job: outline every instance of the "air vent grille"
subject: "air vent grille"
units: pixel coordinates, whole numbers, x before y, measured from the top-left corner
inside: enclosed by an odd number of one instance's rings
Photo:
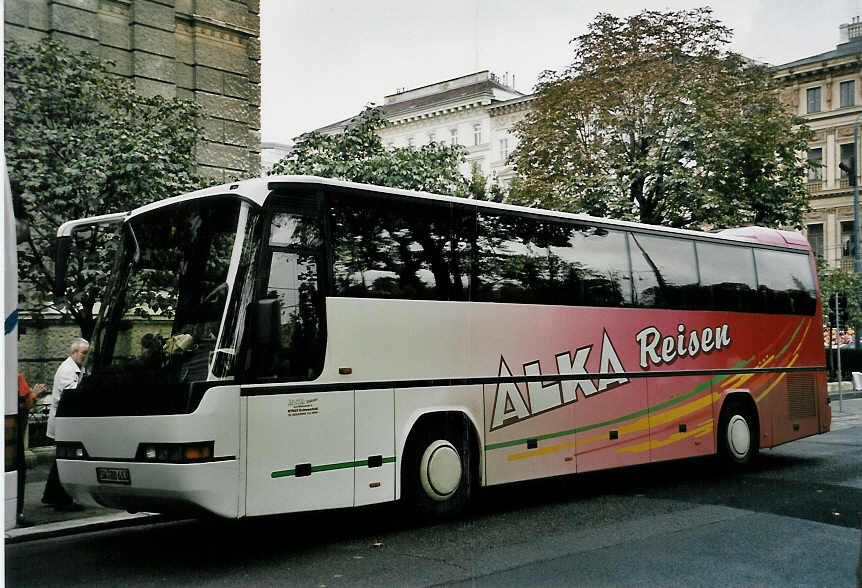
[[[801,373],[803,374],[788,374],[787,379],[787,397],[789,409],[789,414],[791,418],[807,418],[816,416],[816,393],[815,379],[813,374]]]

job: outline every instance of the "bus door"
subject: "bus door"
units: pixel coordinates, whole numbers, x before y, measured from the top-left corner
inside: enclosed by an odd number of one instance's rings
[[[251,396],[255,391],[248,391],[246,468],[247,472],[246,514],[250,516],[354,506],[354,394],[352,390],[290,393],[290,388],[282,388],[274,394]]]
[[[322,372],[326,338],[325,297],[327,275],[319,211],[320,201],[315,194],[285,194],[270,215],[268,234],[259,269],[260,281],[259,298],[277,305],[279,332],[273,348],[254,359],[255,384],[242,392],[247,398],[247,498],[246,513],[252,515],[354,506],[354,391],[325,389],[312,383]]]

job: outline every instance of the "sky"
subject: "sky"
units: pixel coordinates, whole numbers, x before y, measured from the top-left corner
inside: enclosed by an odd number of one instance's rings
[[[261,107],[262,141],[286,143],[297,135],[358,114],[367,103],[383,104],[383,98],[401,88],[414,88],[484,70],[508,77],[517,90],[529,95],[543,69],[560,70],[571,62],[572,49],[568,41],[585,32],[587,24],[601,11],[623,18],[644,10],[692,9],[705,4],[688,1],[570,0],[408,0],[401,2],[370,0],[261,0]],[[839,25],[862,13],[862,0],[722,0],[713,3],[714,16],[734,30],[731,49],[756,60],[778,65],[834,49],[839,40]]]

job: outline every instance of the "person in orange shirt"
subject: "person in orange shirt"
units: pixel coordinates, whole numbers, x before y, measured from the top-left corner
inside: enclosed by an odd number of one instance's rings
[[[43,384],[37,384],[31,388],[24,377],[22,373],[18,372],[18,382],[19,404],[28,410],[33,407],[36,399],[46,390],[46,386]]]
[[[23,375],[19,371],[18,376],[18,387],[19,401],[18,405],[21,425],[21,430],[19,434],[23,437],[20,441],[19,451],[26,448],[28,444],[28,436],[29,430],[27,417],[37,398],[45,392],[46,388],[44,384],[37,384],[31,388]],[[19,526],[30,526],[31,523],[25,518],[22,511],[23,505],[23,493],[26,481],[26,467],[22,467],[19,472],[18,488],[19,500],[17,507],[17,519]],[[23,453],[18,457],[23,460]]]

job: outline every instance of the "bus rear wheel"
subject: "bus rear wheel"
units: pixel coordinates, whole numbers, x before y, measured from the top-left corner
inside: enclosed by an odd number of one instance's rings
[[[759,446],[759,436],[756,416],[744,401],[730,400],[723,410],[719,423],[719,446],[720,454],[726,464],[732,467],[741,469],[753,464],[757,457]]]
[[[465,512],[471,501],[477,479],[477,458],[474,454],[469,433],[464,427],[440,423],[444,426],[424,425],[410,441],[404,459],[403,482],[404,502],[409,515],[423,521],[443,520],[453,518]]]

